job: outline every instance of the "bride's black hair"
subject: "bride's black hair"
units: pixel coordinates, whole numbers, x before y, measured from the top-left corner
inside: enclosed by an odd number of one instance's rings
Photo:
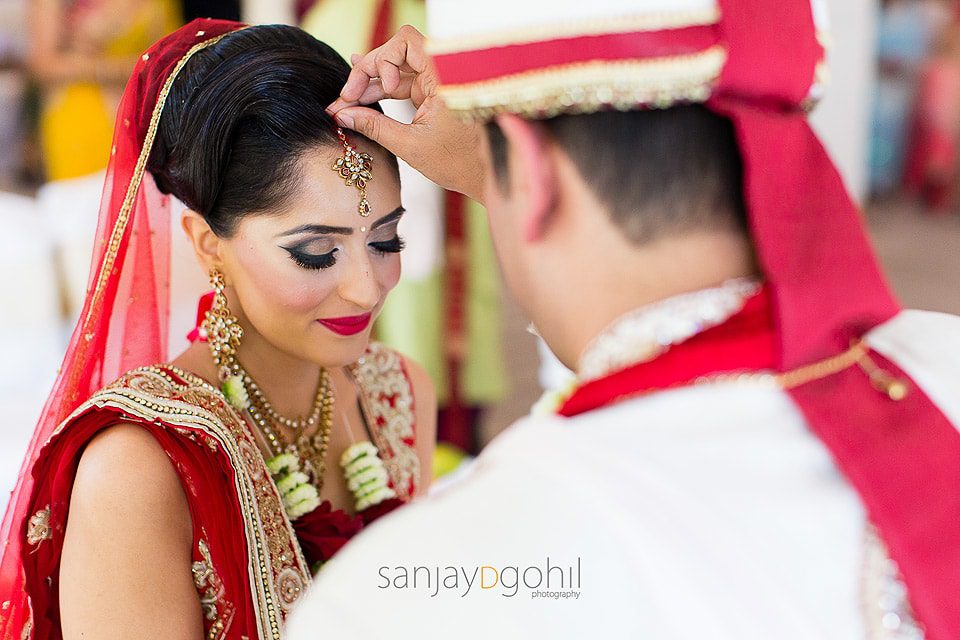
[[[337,52],[298,28],[279,24],[245,28],[194,54],[172,85],[165,103],[147,167],[161,191],[175,196],[203,216],[217,235],[230,238],[241,216],[279,209],[302,177],[297,164],[304,151],[323,145],[339,146],[335,121],[323,110],[338,97],[351,68]],[[397,175],[396,157],[387,152],[393,174]]]

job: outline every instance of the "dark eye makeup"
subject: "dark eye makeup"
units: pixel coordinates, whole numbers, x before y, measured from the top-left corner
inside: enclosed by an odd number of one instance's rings
[[[312,270],[329,268],[335,265],[337,249],[336,248],[326,253],[320,254],[311,253],[304,250],[304,244],[291,247],[283,247],[290,255],[296,264],[303,268]],[[388,240],[368,243],[369,247],[378,255],[383,255],[402,252],[406,242],[398,235]]]
[[[381,254],[400,253],[405,247],[405,243],[402,237],[396,235],[387,241],[372,242],[368,245],[377,253]]]
[[[338,249],[334,249],[329,252],[322,254],[314,254],[303,251],[295,247],[284,247],[296,264],[305,269],[325,269],[333,266],[336,262],[335,254]]]

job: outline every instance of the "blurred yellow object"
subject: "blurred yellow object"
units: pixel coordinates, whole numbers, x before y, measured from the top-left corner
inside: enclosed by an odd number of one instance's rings
[[[441,442],[437,446],[434,452],[433,465],[434,475],[434,479],[439,478],[457,469],[463,461],[469,457],[464,451],[454,446],[447,443]]]
[[[105,169],[109,160],[116,106],[101,85],[91,81],[75,82],[53,91],[47,98],[40,120],[40,140],[47,181],[53,181],[80,177]],[[170,0],[151,0],[138,7],[136,17],[124,30],[106,43],[101,52],[103,58],[120,59],[129,58],[132,66],[136,57],[162,36],[178,27],[180,22],[178,4]]]
[[[87,175],[101,170],[106,167],[109,157],[113,126],[110,110],[100,87],[93,83],[74,83],[64,88],[44,111],[40,123],[40,134],[47,180],[51,181],[68,179]]]

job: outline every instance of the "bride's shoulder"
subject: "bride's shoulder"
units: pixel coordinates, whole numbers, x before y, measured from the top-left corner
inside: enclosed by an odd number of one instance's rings
[[[83,495],[94,495],[111,485],[121,487],[128,495],[132,490],[159,491],[164,495],[150,494],[155,498],[171,498],[170,492],[181,487],[170,460],[176,453],[199,446],[214,453],[219,450],[211,444],[216,436],[230,435],[236,414],[227,406],[221,393],[196,375],[169,365],[159,363],[129,370],[96,392],[64,421],[46,444],[39,460],[46,466],[66,457],[77,459],[77,486]],[[118,501],[127,499],[117,494]]]
[[[150,495],[170,499],[170,492],[180,489],[180,483],[170,459],[162,445],[145,429],[139,424],[121,421],[106,427],[96,433],[85,447],[80,457],[76,475],[76,492],[103,500],[106,495],[116,496],[118,502],[123,502],[132,494]]]
[[[191,518],[186,494],[174,464],[158,441],[140,425],[120,422],[105,428],[92,437],[79,456],[69,501],[69,515],[65,524],[69,545],[64,548],[61,574],[62,590],[75,596],[86,582],[86,578],[105,562],[115,564],[116,557],[130,558],[130,566],[121,567],[114,579],[123,580],[135,577],[136,571],[150,570],[158,559],[179,561],[187,565],[193,536]],[[144,551],[144,540],[149,541],[150,550]],[[114,558],[104,561],[103,553]]]

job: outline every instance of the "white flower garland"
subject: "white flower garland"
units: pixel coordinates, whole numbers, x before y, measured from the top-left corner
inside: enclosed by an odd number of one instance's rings
[[[383,462],[376,447],[370,441],[362,441],[353,444],[345,450],[340,459],[340,464],[343,469],[349,490],[353,493],[355,500],[355,508],[358,512],[392,498],[396,498],[396,493],[389,485],[389,478]]]
[[[348,488],[353,494],[355,501],[355,510],[359,512],[398,495],[389,485],[389,476],[376,447],[370,441],[362,441],[352,445],[345,450],[341,457],[340,463],[343,469]],[[299,457],[292,453],[283,453],[265,462],[281,496],[284,507],[289,518],[294,520],[316,509],[320,504],[320,499],[317,489],[309,480],[309,476],[301,470]]]
[[[246,410],[250,405],[250,401],[248,393],[244,384],[242,376],[238,375],[230,375],[222,382],[221,389],[226,399],[236,410],[241,411]]]
[[[267,466],[281,495],[283,504],[286,512],[291,521],[296,519],[316,509],[320,504],[319,494],[315,486],[309,482],[309,478],[306,473],[302,472],[299,458],[291,453],[283,453],[266,461]]]

